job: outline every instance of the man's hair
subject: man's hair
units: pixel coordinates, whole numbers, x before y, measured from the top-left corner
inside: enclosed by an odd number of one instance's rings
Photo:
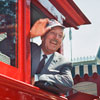
[[[42,37],[41,35],[41,38],[46,36],[54,27],[52,28],[46,32]],[[63,41],[65,37],[64,31],[64,28],[62,28],[63,32]],[[58,27],[60,27],[59,25]]]

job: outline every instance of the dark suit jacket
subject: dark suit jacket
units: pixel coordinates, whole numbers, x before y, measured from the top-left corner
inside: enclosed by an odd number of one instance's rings
[[[67,64],[66,58],[65,58],[60,54],[57,52],[55,52],[49,59],[47,63],[45,65],[43,69],[39,75],[37,76],[39,76],[39,80],[48,81],[55,83],[56,83],[57,87],[61,88],[62,91],[67,91],[69,87],[70,88],[71,88],[73,84],[73,81],[71,73],[71,68],[72,68],[70,64],[68,62]],[[33,77],[36,72],[38,65],[40,61],[41,47],[34,43],[32,43],[31,46],[31,51],[32,55],[31,53],[32,65],[32,75]]]

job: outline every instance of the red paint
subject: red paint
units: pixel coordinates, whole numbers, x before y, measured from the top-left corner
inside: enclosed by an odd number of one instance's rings
[[[19,81],[15,79],[2,75],[0,75],[0,100],[68,100],[57,95],[55,95],[46,91],[40,90],[40,89],[36,87],[21,81]]]
[[[90,22],[80,10],[72,0],[63,0],[63,2],[60,0],[50,0],[51,3],[61,12],[62,12],[62,14],[66,17],[64,25],[67,26],[71,26],[77,28],[77,26],[85,24],[90,24]]]
[[[24,64],[25,68],[24,66],[25,74],[25,82],[30,83],[31,79],[31,73],[30,75],[31,71],[31,60],[30,47],[30,4],[31,0],[26,0],[26,3],[24,3],[24,13],[25,11],[24,16],[25,16],[24,19],[25,17],[24,22],[24,43],[25,41],[24,46],[25,53],[24,56],[25,54],[24,62],[27,62],[25,63]]]
[[[15,79],[18,79],[18,74],[19,76],[18,69],[17,68],[4,63],[0,61],[0,74],[6,75]]]

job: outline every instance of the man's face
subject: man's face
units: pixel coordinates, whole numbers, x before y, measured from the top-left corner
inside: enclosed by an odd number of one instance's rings
[[[45,34],[46,35],[42,37],[42,50],[45,52],[43,53],[49,54],[53,53],[59,49],[61,45],[63,38],[63,29],[60,27],[56,27],[52,28],[49,32]]]

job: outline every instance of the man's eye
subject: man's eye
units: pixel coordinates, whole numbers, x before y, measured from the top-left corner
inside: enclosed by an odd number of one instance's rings
[[[53,32],[51,32],[51,34],[56,34]]]
[[[59,38],[62,38],[64,36],[60,35],[59,34]]]

